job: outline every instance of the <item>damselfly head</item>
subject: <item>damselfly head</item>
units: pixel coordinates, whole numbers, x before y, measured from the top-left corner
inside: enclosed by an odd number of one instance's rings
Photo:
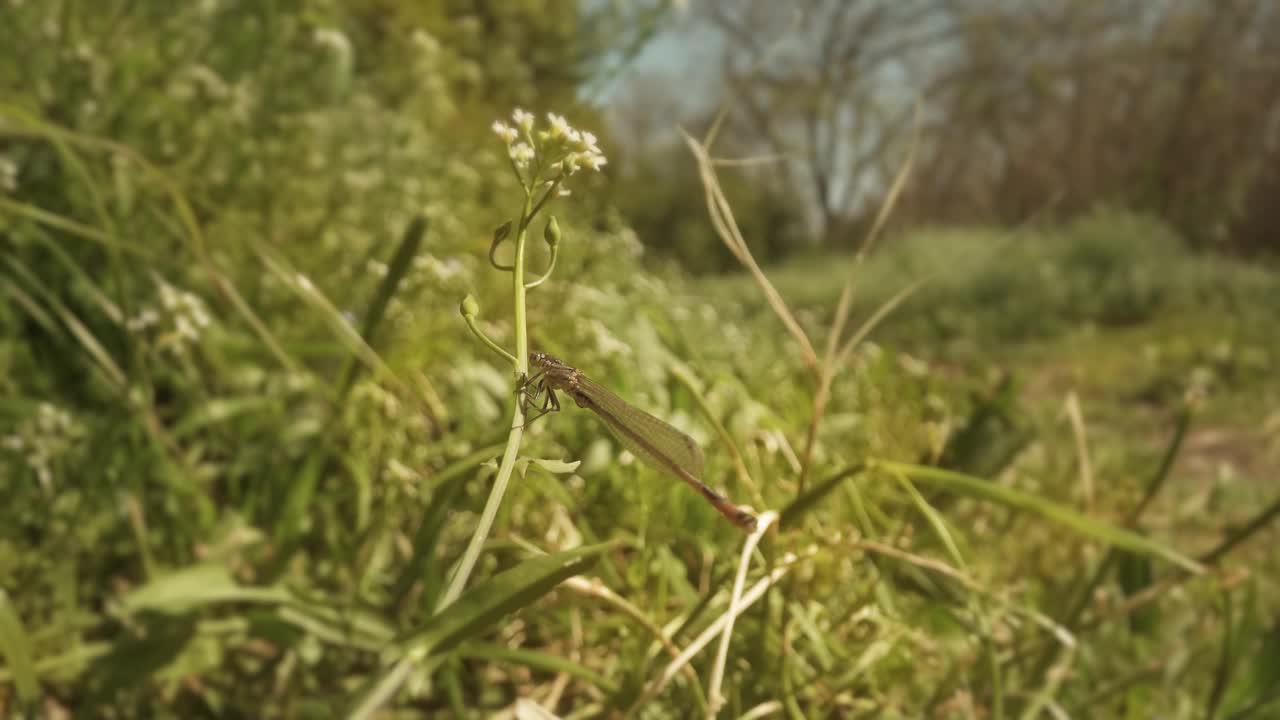
[[[538,351],[531,351],[528,356],[529,364],[532,366],[542,370],[558,367],[565,367],[565,364],[556,358],[546,353]]]

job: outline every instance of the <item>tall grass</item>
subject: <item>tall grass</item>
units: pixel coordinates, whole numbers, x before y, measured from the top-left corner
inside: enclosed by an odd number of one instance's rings
[[[317,115],[274,113],[241,148],[234,102],[158,123],[205,152],[227,147],[205,178],[169,156],[161,163],[97,126],[69,128],[27,108],[5,107],[0,132],[24,156],[21,191],[0,201],[0,390],[0,659],[0,715],[121,717],[558,716],[1239,717],[1275,708],[1275,560],[1257,549],[1278,509],[1268,483],[1246,490],[1214,480],[1176,487],[1202,399],[1159,395],[1170,417],[1139,417],[1143,438],[1100,432],[1086,396],[1075,431],[1058,417],[1062,399],[923,360],[896,347],[963,341],[995,354],[1008,339],[1049,341],[1086,321],[1107,328],[1235,306],[1273,307],[1274,273],[1195,259],[1148,221],[1111,217],[1011,236],[935,231],[881,240],[881,252],[775,271],[757,266],[718,188],[709,146],[691,142],[705,179],[712,222],[750,273],[719,282],[644,271],[634,235],[568,220],[554,279],[528,294],[524,318],[494,312],[517,287],[485,270],[490,189],[503,165],[480,153],[470,178],[437,151],[452,138],[437,125],[405,130],[394,107],[370,101],[342,57],[327,57],[322,88],[302,83],[315,60],[287,51],[306,34],[285,22],[264,50],[281,53],[276,101]],[[566,412],[521,429],[504,499],[491,505],[492,532],[477,532],[519,414],[512,377],[472,330],[498,346],[521,345],[523,340],[558,354],[695,437],[708,451],[707,482],[736,489],[764,514],[766,531],[746,539],[683,486],[641,468],[581,413]],[[446,184],[458,201],[419,216],[421,192],[347,167],[314,174],[290,163],[349,143],[358,157],[385,157]],[[235,31],[194,22],[154,30],[197,34]],[[1094,483],[1087,503],[1079,486],[1086,452]],[[224,160],[243,172],[245,188],[219,176]],[[454,310],[466,290],[486,312]],[[1259,392],[1275,392],[1269,377],[1249,376]],[[550,259],[533,242],[531,266]]]

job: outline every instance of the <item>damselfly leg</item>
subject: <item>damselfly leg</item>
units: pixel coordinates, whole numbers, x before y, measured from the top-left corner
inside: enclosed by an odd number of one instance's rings
[[[551,412],[556,412],[561,409],[555,390],[548,386],[545,379],[545,371],[541,371],[524,379],[517,390],[518,401],[522,403],[525,413],[525,427],[535,420]]]

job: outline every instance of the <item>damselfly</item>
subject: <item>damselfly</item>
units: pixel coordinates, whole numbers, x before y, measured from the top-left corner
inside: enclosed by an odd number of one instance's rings
[[[545,353],[532,351],[529,355],[529,364],[536,372],[522,384],[522,396],[527,408],[538,410],[538,414],[526,422],[551,411],[557,411],[561,408],[555,392],[560,391],[573,398],[577,405],[594,412],[619,441],[637,457],[654,468],[674,475],[694,488],[718,511],[736,525],[748,531],[756,529],[756,516],[740,508],[702,481],[703,455],[695,441],[689,436],[650,414],[636,408],[574,368]]]

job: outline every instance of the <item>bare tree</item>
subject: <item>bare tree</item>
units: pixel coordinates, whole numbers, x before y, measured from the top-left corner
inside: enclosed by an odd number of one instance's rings
[[[932,0],[811,0],[784,4],[770,0],[717,0],[704,5],[706,16],[728,39],[723,59],[723,74],[732,99],[730,119],[740,132],[729,134],[738,150],[771,152],[785,159],[784,182],[807,199],[806,215],[818,237],[826,241],[835,240],[860,213],[866,189],[880,190],[886,182],[886,152],[904,135],[923,77],[938,57],[936,50],[956,32],[948,6]]]

